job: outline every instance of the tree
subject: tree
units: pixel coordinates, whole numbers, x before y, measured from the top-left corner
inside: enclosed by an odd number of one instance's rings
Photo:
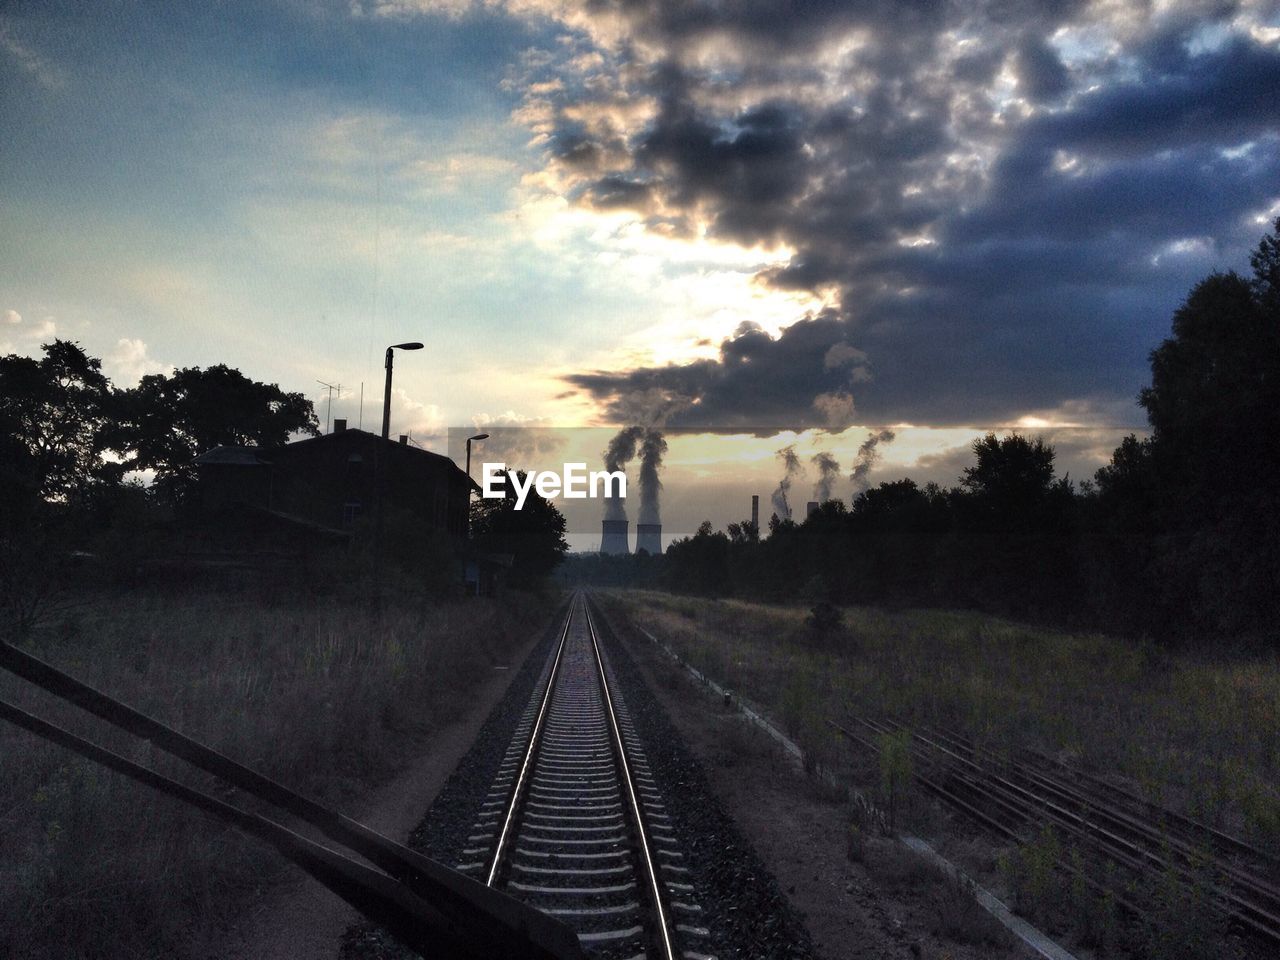
[[[1277,217],[1272,226],[1272,234],[1263,236],[1257,248],[1250,256],[1250,261],[1253,272],[1252,287],[1261,305],[1266,309],[1274,312],[1280,305],[1280,217]]]
[[[1113,453],[1111,462],[1095,473],[1097,509],[1105,519],[1105,527],[1112,532],[1127,534],[1153,532],[1158,501],[1158,478],[1153,455],[1154,445],[1151,438],[1141,439],[1130,433]]]
[[[568,547],[564,536],[566,519],[550,501],[530,491],[521,509],[516,508],[517,499],[514,486],[508,476],[502,498],[483,498],[473,503],[471,509],[471,539],[476,548],[484,552],[513,555],[512,580],[516,585],[529,586],[549,575],[561,561]],[[516,471],[523,485],[526,475],[523,471]]]
[[[1156,469],[1162,474],[1175,470],[1178,475],[1166,488],[1166,521],[1175,526],[1198,525],[1203,516],[1218,517],[1240,493],[1274,481],[1280,438],[1275,434],[1280,421],[1280,318],[1259,299],[1258,286],[1233,273],[1218,273],[1199,282],[1173,316],[1172,335],[1151,353],[1152,382],[1139,396],[1152,428]]]
[[[1111,530],[1117,524],[1143,536],[1116,544],[1110,567],[1151,571],[1144,600],[1161,615],[1153,622],[1229,633],[1274,624],[1280,613],[1276,585],[1280,579],[1280,513],[1273,490],[1280,467],[1280,227],[1278,218],[1250,258],[1254,274],[1249,280],[1233,272],[1213,274],[1196,284],[1173,316],[1171,334],[1151,354],[1151,383],[1138,395],[1153,431],[1147,441],[1127,437],[1098,475],[1097,524]]]
[[[670,588],[683,592],[719,596],[730,591],[729,563],[730,541],[726,533],[714,531],[710,520],[703,520],[694,536],[680,538],[671,543],[666,552],[664,576]]]
[[[134,469],[155,471],[158,484],[172,493],[180,493],[193,477],[193,462],[198,455],[220,445],[254,445],[267,448],[285,445],[293,434],[318,435],[318,422],[311,402],[302,393],[284,392],[278,385],[258,382],[245,377],[240,371],[220,364],[204,369],[195,367],[176,370],[170,375],[157,374],[143,377],[137,387],[123,393],[122,419],[115,442],[132,453],[127,464]]]
[[[117,464],[104,463],[102,456],[109,443],[105,429],[113,415],[113,399],[109,381],[101,372],[101,361],[88,356],[76,342],[58,340],[42,346],[44,357],[38,360],[11,354],[0,359],[0,445],[4,451],[6,488],[16,493],[24,489],[42,501],[66,503],[77,500],[94,484],[118,479],[123,471]]]
[[[1068,480],[1054,478],[1055,450],[1038,438],[1033,441],[1016,434],[1001,438],[989,433],[973,443],[976,463],[963,471],[959,487],[951,496],[958,537],[949,552],[946,591],[961,601],[1025,617],[1069,612],[1073,598],[1074,580],[1069,539],[1074,511],[1074,493]]]
[[[1034,514],[1047,498],[1054,484],[1054,449],[1039,438],[1033,441],[1016,434],[1001,439],[990,433],[972,443],[976,465],[964,469],[960,482],[962,488],[979,501],[989,521],[1002,526],[1035,524]]]

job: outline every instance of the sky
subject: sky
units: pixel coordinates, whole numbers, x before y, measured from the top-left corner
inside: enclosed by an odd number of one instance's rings
[[[778,478],[777,450],[797,440],[807,456],[829,450],[842,465],[835,496],[857,492],[848,472],[866,436],[892,428],[871,478],[955,481],[977,433],[1013,429],[1043,435],[1058,447],[1060,471],[1087,478],[1124,434],[1145,426],[1134,397],[1150,375],[1147,360],[1192,284],[1214,270],[1247,269],[1247,254],[1280,211],[1280,3],[1047,2],[419,0],[33,3],[0,4],[0,351],[33,354],[53,336],[79,341],[121,387],[148,373],[221,363],[311,397],[325,420],[329,385],[342,385],[331,413],[377,429],[386,345],[420,339],[427,349],[397,355],[392,429],[432,445],[452,426],[614,427],[634,423],[677,428],[663,483],[693,504],[667,522],[672,531],[743,518],[742,497]]]

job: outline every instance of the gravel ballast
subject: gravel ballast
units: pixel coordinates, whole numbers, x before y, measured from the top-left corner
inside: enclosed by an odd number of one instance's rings
[[[756,960],[804,960],[816,956],[809,934],[772,876],[715,797],[704,771],[641,678],[638,668],[614,635],[606,619],[592,603],[593,618],[654,775],[658,779],[696,891],[696,901],[704,910],[697,923],[710,931],[710,937],[687,945],[705,955]],[[410,837],[410,847],[447,864],[456,863],[506,749],[550,655],[568,606],[562,607],[486,722],[473,745]],[[342,948],[343,960],[400,960],[414,956],[374,925],[358,924],[346,932]]]

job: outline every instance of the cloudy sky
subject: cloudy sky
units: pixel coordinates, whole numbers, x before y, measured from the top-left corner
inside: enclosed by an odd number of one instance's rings
[[[366,385],[365,425],[376,424],[385,344],[421,338],[429,349],[397,361],[396,430],[426,437],[446,426],[498,420],[567,426],[655,421],[741,439],[761,464],[790,439],[850,457],[870,429],[897,428],[880,470],[954,470],[957,451],[976,430],[1014,426],[1047,432],[1078,476],[1142,418],[1132,399],[1149,374],[1146,359],[1190,285],[1213,269],[1239,268],[1280,208],[1280,11],[1278,3],[755,0],[378,0],[82,4],[9,0],[0,15],[0,350],[30,353],[53,335],[79,340],[122,385],[149,371],[222,362],[322,401],[320,380],[344,387],[333,413],[357,420],[360,383]]]

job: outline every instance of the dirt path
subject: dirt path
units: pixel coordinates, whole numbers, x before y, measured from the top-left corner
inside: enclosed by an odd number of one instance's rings
[[[273,888],[241,918],[236,927],[224,932],[218,945],[195,949],[193,956],[221,960],[334,960],[338,955],[340,936],[360,917],[343,901],[298,870],[290,870],[291,879]],[[481,725],[505,692],[518,667],[537,642],[536,637],[521,649],[507,669],[496,670],[469,700],[469,711],[438,731],[421,756],[389,782],[377,789],[354,811],[354,818],[392,839],[404,841],[423,816],[447,778],[470,747]]]

